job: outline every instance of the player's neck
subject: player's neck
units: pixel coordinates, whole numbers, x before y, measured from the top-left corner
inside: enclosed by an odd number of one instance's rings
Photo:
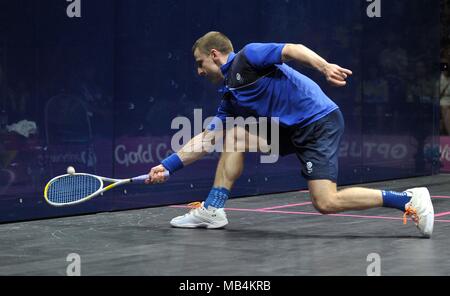
[[[218,66],[221,66],[227,63],[228,59],[228,58],[230,54],[225,54],[227,55],[221,55],[218,60]]]

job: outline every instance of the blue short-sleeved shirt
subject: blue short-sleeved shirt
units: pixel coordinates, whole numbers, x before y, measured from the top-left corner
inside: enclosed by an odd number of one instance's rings
[[[227,63],[221,66],[221,70],[225,78],[224,85],[219,91],[223,96],[216,115],[216,120],[224,121],[226,117],[232,117],[241,116],[245,118],[250,116],[259,117],[278,117],[281,125],[286,126],[298,125],[304,127],[322,118],[339,107],[327,96],[315,82],[282,62],[282,51],[285,44],[271,43],[252,43],[247,45],[237,54],[233,53],[229,55]],[[211,125],[208,129],[214,129],[214,120]]]

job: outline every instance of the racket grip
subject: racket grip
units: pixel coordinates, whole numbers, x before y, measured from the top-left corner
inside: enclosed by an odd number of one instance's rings
[[[147,174],[139,176],[138,176],[131,179],[133,183],[144,183],[145,181],[145,180],[149,179],[149,175]],[[164,177],[167,179],[170,175],[170,172],[166,170],[164,173]]]

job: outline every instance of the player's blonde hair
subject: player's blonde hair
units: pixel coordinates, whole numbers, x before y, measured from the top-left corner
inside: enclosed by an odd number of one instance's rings
[[[197,48],[204,54],[210,54],[211,49],[215,49],[224,54],[227,54],[233,51],[233,46],[229,38],[222,33],[216,31],[212,31],[207,33],[195,42],[192,48],[192,53],[194,53]]]

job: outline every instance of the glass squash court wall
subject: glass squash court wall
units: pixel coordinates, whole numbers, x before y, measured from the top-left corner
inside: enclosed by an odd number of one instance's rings
[[[66,208],[52,208],[45,203],[42,194],[46,182],[54,176],[65,173],[66,167],[72,164],[78,171],[119,178],[143,174],[171,152],[171,138],[178,130],[171,130],[171,122],[177,116],[184,116],[194,122],[194,109],[201,109],[202,120],[214,114],[221,96],[214,87],[197,75],[190,47],[197,38],[211,30],[222,31],[232,39],[236,52],[250,42],[284,42],[304,44],[331,62],[353,70],[345,88],[330,87],[317,72],[297,64],[290,64],[315,80],[341,108],[346,122],[346,130],[340,151],[340,185],[435,174],[439,168],[437,151],[439,126],[437,90],[439,74],[439,1],[421,0],[392,2],[383,0],[380,12],[370,2],[359,0],[284,1],[254,0],[242,1],[126,0],[84,0],[71,2],[58,0],[0,0],[0,222],[34,219],[171,204],[203,199],[211,187],[219,154],[212,154],[174,175],[168,183],[156,186],[131,186],[115,190],[84,204]],[[301,177],[299,163],[295,156],[282,157],[276,164],[260,164],[260,154],[246,155],[245,171],[233,190],[234,197],[303,189],[307,186]],[[69,17],[68,13],[78,13],[80,17]],[[381,17],[368,17],[378,11]]]

